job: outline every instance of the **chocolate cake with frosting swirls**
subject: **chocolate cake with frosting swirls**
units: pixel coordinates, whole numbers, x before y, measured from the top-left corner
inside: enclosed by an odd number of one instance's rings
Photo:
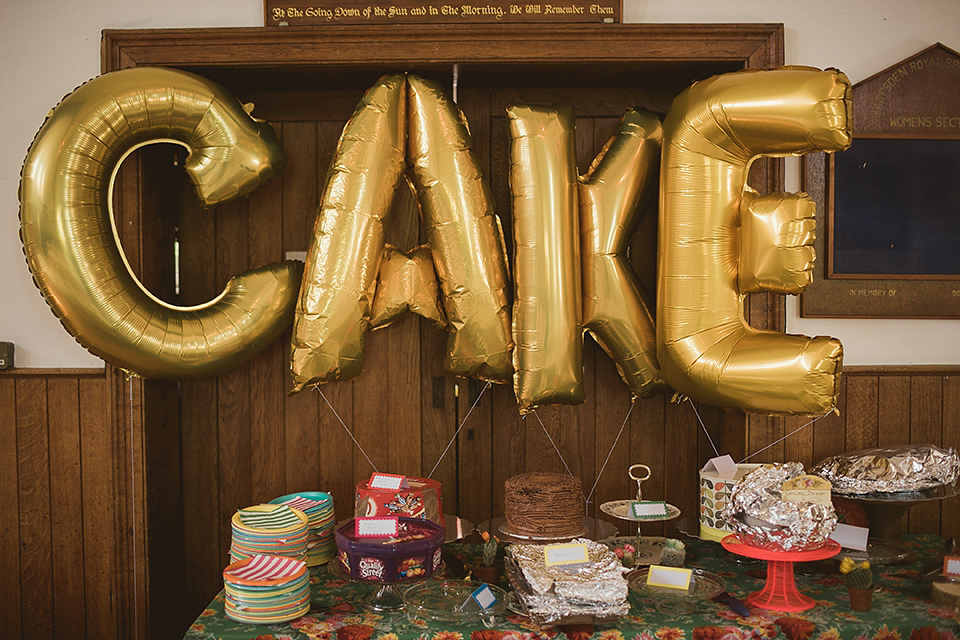
[[[505,483],[505,522],[502,529],[507,534],[522,537],[551,539],[577,536],[583,534],[583,522],[585,515],[585,506],[580,479],[570,475],[544,472],[529,472],[509,478]]]

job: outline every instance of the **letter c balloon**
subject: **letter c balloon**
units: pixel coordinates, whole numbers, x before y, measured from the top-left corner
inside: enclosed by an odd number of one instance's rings
[[[194,307],[175,307],[154,297],[134,276],[119,246],[112,215],[112,187],[121,162],[135,149],[154,142],[176,142],[190,150],[185,167],[204,206],[212,206],[245,196],[275,176],[286,162],[276,135],[267,123],[251,118],[242,105],[223,88],[194,74],[162,68],[136,68],[103,75],[74,90],[52,111],[33,142],[23,166],[20,193],[21,236],[28,265],[43,296],[69,333],[92,353],[133,374],[149,378],[190,379],[217,375],[246,361],[279,336],[291,322],[303,267],[295,261],[275,263],[234,276],[219,297]]]

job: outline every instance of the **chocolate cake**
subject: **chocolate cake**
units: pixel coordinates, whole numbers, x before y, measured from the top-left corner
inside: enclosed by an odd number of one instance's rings
[[[551,539],[578,536],[584,532],[583,521],[585,514],[585,506],[580,479],[570,475],[554,473],[531,472],[512,477],[505,482],[505,522],[502,528],[503,532],[518,537]]]

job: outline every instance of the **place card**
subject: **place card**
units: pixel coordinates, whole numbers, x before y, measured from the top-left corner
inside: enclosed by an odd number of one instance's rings
[[[376,472],[371,475],[367,485],[369,489],[396,490],[409,487],[409,485],[406,477],[401,475],[389,474]]]
[[[949,555],[944,557],[944,562],[943,575],[955,578],[960,578],[960,556],[955,556]]]
[[[655,586],[681,590],[689,590],[692,577],[692,569],[672,567],[666,567],[658,565],[650,565],[647,577],[647,584],[651,586]]]
[[[831,485],[829,481],[819,476],[807,475],[802,475],[793,478],[782,484],[781,491],[782,499],[786,502],[800,502],[820,504],[831,507]]]
[[[544,551],[545,565],[548,567],[581,564],[589,562],[588,549],[586,543],[570,543],[566,544],[554,544],[544,546]]]
[[[731,456],[729,454],[709,459],[702,469],[702,471],[708,473],[712,472],[721,478],[731,478],[735,476],[738,470],[738,466],[733,460]]]
[[[471,596],[481,610],[486,610],[492,607],[497,602],[497,598],[487,584],[483,584],[472,593]]]
[[[836,527],[830,538],[838,543],[842,547],[866,552],[868,543],[869,529],[865,527],[854,526],[841,523],[837,523]]]
[[[382,517],[359,517],[355,519],[355,536],[359,538],[384,537],[396,537],[399,533],[399,518],[395,516],[386,516]]]
[[[631,501],[630,506],[630,516],[636,519],[644,519],[663,518],[668,516],[668,510],[665,501]]]

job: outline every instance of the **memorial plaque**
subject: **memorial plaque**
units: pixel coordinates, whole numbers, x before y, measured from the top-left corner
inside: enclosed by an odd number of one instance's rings
[[[554,2],[527,2],[500,0],[479,0],[475,2],[399,0],[395,2],[379,0],[264,0],[265,26],[342,25],[420,23],[478,23],[482,22],[507,23],[621,23],[622,0],[558,0]]]
[[[817,235],[814,280],[801,298],[801,316],[810,317],[960,318],[960,179],[960,55],[939,43],[853,86],[853,143],[848,151],[832,154],[810,154],[804,158],[804,188],[817,203]]]

